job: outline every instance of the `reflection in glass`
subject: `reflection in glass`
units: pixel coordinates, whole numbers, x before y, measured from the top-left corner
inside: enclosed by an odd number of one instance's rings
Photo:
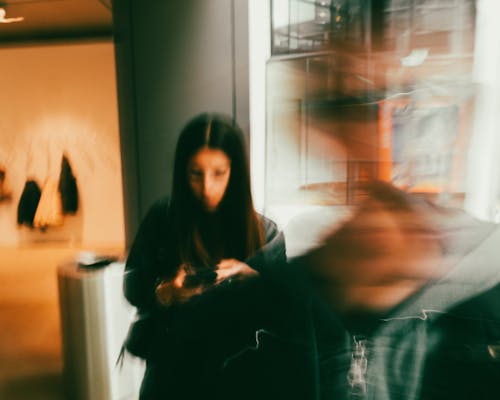
[[[363,196],[358,183],[376,178],[392,182],[397,186],[444,204],[462,207],[467,193],[466,170],[472,135],[477,129],[477,86],[473,78],[473,70],[476,62],[476,0],[434,1],[429,0],[339,1],[272,0],[272,55],[267,64],[267,107],[266,208],[273,216],[300,207],[348,206],[358,203]],[[343,135],[364,144],[364,152],[347,151],[342,142]]]

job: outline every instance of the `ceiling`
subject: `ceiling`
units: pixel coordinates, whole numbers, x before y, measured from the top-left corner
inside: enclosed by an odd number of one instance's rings
[[[111,0],[0,0],[0,8],[6,9],[6,18],[24,17],[24,21],[12,23],[0,23],[0,44],[53,40],[63,40],[112,37],[112,23]]]

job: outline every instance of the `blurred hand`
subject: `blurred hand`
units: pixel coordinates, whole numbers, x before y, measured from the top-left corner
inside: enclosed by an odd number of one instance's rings
[[[375,187],[376,191],[369,192],[370,197],[360,206],[351,219],[325,239],[324,245],[312,253],[311,268],[326,295],[337,308],[389,309],[402,301],[428,282],[438,278],[448,271],[443,260],[443,240],[438,224],[442,216],[440,210],[422,199],[403,192],[386,184]]]
[[[221,283],[225,281],[229,281],[237,279],[244,279],[249,277],[258,275],[258,272],[253,269],[245,263],[235,259],[223,259],[217,266],[217,277],[216,282],[217,284]]]

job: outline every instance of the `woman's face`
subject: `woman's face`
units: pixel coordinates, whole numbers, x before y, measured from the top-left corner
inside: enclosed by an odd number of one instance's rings
[[[231,171],[231,163],[226,153],[221,150],[204,147],[192,156],[188,163],[187,176],[189,184],[193,193],[207,211],[213,212],[217,209],[223,198],[227,188]]]

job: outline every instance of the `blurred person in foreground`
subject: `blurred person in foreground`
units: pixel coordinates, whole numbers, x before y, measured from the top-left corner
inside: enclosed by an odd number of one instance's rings
[[[369,399],[373,400],[500,399],[500,231],[497,226],[475,220],[462,211],[438,206],[421,197],[403,191],[386,182],[366,181],[363,187],[365,198],[348,221],[325,237],[322,245],[291,261],[286,268],[270,268],[269,273],[218,292],[207,293],[201,301],[191,303],[191,316],[180,325],[163,357],[175,357],[178,375],[176,381],[157,385],[156,399]],[[366,153],[367,142],[362,139],[364,133],[347,131],[339,138],[352,155]]]

